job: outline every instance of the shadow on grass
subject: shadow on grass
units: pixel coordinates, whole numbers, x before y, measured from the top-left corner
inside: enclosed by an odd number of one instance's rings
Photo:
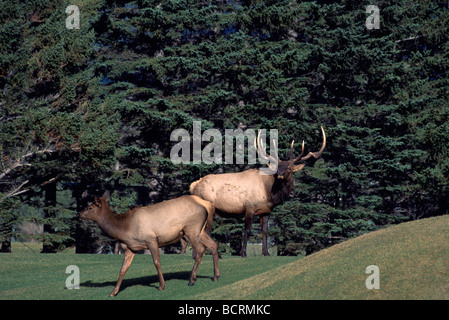
[[[122,282],[119,293],[123,291],[127,288],[136,285],[148,285],[149,287],[153,287],[157,289],[159,286],[159,280],[157,275],[146,276],[142,277],[127,279],[125,274],[125,277]],[[172,279],[185,280],[187,286],[190,276],[190,272],[186,271],[176,272],[167,273],[163,274],[164,278],[166,282],[172,280]],[[116,285],[116,281],[110,281],[95,283],[90,280],[84,282],[79,285],[85,287],[111,287],[111,289]],[[212,277],[202,276],[197,274],[197,279],[202,278],[210,278],[212,281]]]

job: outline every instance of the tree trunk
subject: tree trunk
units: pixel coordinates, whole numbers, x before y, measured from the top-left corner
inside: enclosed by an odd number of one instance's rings
[[[45,188],[45,213],[44,211],[45,218],[51,218],[49,219],[55,218],[55,214],[54,209],[56,205],[56,183],[55,182],[48,184]],[[41,253],[56,253],[58,246],[48,240],[44,240],[43,247]],[[51,234],[55,233],[53,226],[48,222],[44,224],[43,229],[44,233]]]
[[[1,247],[0,252],[5,253],[11,253],[11,238],[9,237],[3,241]]]
[[[75,253],[79,254],[80,253],[94,253],[94,249],[92,244],[94,240],[93,240],[88,227],[84,221],[80,221],[76,226],[75,235],[76,246]],[[86,187],[87,183],[83,183],[75,189],[73,191],[73,196],[77,202],[77,213],[83,210],[87,207],[88,203],[87,198],[88,193]]]

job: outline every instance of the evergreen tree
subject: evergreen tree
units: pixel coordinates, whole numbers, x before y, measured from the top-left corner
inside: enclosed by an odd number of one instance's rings
[[[68,1],[11,1],[1,3],[1,42],[0,61],[2,73],[0,80],[1,95],[0,108],[0,126],[2,165],[0,199],[2,203],[10,198],[31,196],[35,193],[46,194],[48,199],[43,222],[47,232],[44,236],[44,251],[53,251],[69,238],[69,230],[58,228],[69,217],[56,208],[56,183],[77,174],[81,144],[83,113],[90,101],[89,83],[93,79],[88,67],[88,60],[92,58],[94,35],[91,31],[89,17],[97,9],[95,2],[86,1],[78,3],[83,9],[83,17],[80,30],[67,30],[65,8],[69,5]]]
[[[281,253],[311,252],[388,224],[448,213],[448,179],[448,15],[447,1],[383,1],[379,3],[380,29],[369,29],[366,25],[368,0],[327,1],[272,1],[116,0],[67,2],[69,1],[6,1],[0,4],[1,33],[0,66],[0,151],[1,155],[0,198],[2,242],[11,238],[13,225],[21,219],[17,212],[8,210],[27,197],[38,196],[44,203],[47,188],[71,188],[77,207],[59,210],[58,193],[55,202],[48,199],[43,220],[49,231],[43,238],[53,251],[75,238],[79,252],[95,252],[110,245],[97,230],[83,223],[59,233],[63,221],[73,221],[74,211],[83,209],[93,197],[109,193],[111,204],[118,213],[133,205],[144,205],[186,194],[191,182],[209,173],[236,172],[252,167],[247,164],[174,164],[169,157],[174,143],[169,136],[174,129],[183,128],[192,133],[194,121],[200,121],[202,129],[217,128],[224,137],[225,129],[279,129],[279,157],[288,158],[290,142],[304,140],[309,151],[321,142],[319,124],[326,129],[328,143],[322,158],[296,174],[295,187],[290,201],[276,208],[270,221],[270,232]],[[213,235],[222,242],[238,243],[242,221],[218,219],[214,225]],[[70,3],[80,7],[80,29],[67,29],[65,9]],[[300,145],[296,143],[295,154],[299,153]]]

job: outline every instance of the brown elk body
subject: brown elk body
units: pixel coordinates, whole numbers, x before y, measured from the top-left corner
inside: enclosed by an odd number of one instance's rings
[[[230,215],[245,215],[245,225],[240,256],[246,257],[247,240],[251,230],[252,221],[254,217],[260,217],[261,228],[262,232],[262,251],[263,255],[269,255],[267,242],[268,224],[269,215],[272,211],[274,207],[289,199],[290,193],[293,187],[293,173],[302,169],[306,163],[294,164],[297,162],[303,162],[312,157],[316,159],[321,156],[326,144],[326,136],[322,126],[323,142],[321,149],[317,152],[311,152],[303,157],[304,149],[304,143],[303,141],[301,154],[293,160],[293,150],[294,140],[291,145],[290,159],[286,161],[280,161],[270,156],[267,156],[259,137],[255,146],[262,158],[278,163],[277,171],[272,175],[261,174],[259,169],[250,169],[239,173],[211,174],[204,177],[190,185],[190,192],[212,203],[215,207],[218,214],[223,213]]]
[[[106,200],[102,198],[98,199],[86,209],[78,214],[81,218],[95,221],[106,234],[115,239],[119,240],[124,251],[124,261],[122,265],[117,283],[110,296],[115,296],[118,292],[122,281],[132,261],[136,251],[146,249],[150,250],[159,278],[159,290],[164,290],[165,282],[161,270],[159,248],[177,242],[184,236],[194,248],[194,256],[195,262],[189,280],[189,287],[195,283],[196,273],[206,247],[210,249],[213,256],[214,270],[213,280],[217,282],[219,275],[217,243],[209,237],[204,229],[210,228],[214,213],[214,208],[210,203],[196,196],[187,195],[149,206],[133,208],[122,214],[113,213]]]

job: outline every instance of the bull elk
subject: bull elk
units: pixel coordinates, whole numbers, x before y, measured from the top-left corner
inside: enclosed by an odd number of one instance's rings
[[[260,157],[266,160],[269,160],[268,165],[271,163],[279,163],[275,174],[267,175],[260,174],[259,169],[250,169],[239,173],[211,174],[204,177],[190,185],[190,190],[191,194],[196,195],[212,203],[216,209],[217,214],[223,213],[229,215],[245,215],[245,226],[240,255],[246,257],[247,240],[251,230],[252,221],[255,216],[260,217],[260,221],[262,233],[262,252],[264,256],[269,256],[267,243],[268,223],[269,215],[275,206],[281,204],[289,198],[294,183],[293,173],[302,169],[305,165],[305,161],[311,158],[319,159],[326,145],[326,136],[323,127],[321,127],[323,138],[323,142],[321,148],[318,152],[310,152],[304,157],[304,142],[303,140],[301,154],[297,157],[293,159],[293,154],[294,140],[292,141],[290,151],[290,159],[285,161],[279,161],[279,159],[267,155],[259,134],[255,140],[254,145]]]
[[[115,296],[118,292],[122,281],[132,261],[136,251],[146,249],[150,250],[159,278],[159,290],[164,290],[165,282],[161,270],[160,262],[159,247],[178,242],[181,237],[186,237],[194,249],[193,257],[195,261],[189,280],[189,286],[193,285],[196,279],[196,273],[206,247],[210,249],[213,257],[214,271],[213,281],[218,281],[219,273],[217,243],[205,232],[206,226],[210,229],[214,213],[214,208],[211,203],[196,196],[187,195],[149,206],[133,208],[122,214],[114,214],[104,198],[95,199],[94,203],[79,213],[80,218],[92,220],[96,222],[104,232],[112,238],[119,240],[124,252],[124,261],[122,265],[117,283],[110,296]]]

